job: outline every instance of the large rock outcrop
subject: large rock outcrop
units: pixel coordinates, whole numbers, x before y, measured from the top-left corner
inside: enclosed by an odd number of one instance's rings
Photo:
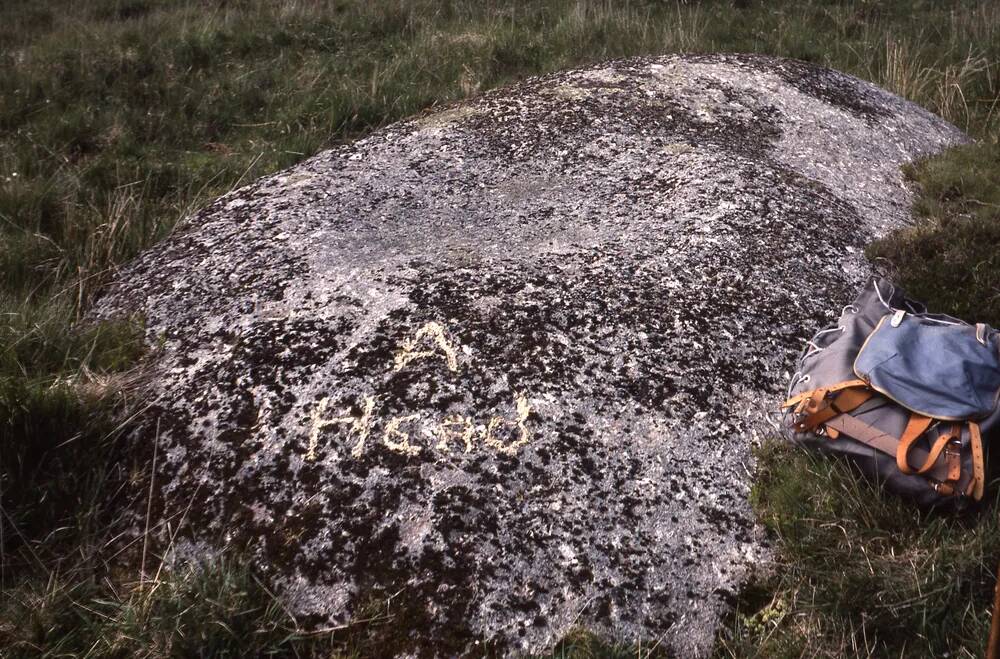
[[[847,302],[866,273],[861,250],[872,237],[909,222],[909,198],[899,165],[965,139],[959,131],[911,103],[851,77],[790,60],[727,55],[633,59],[537,78],[388,127],[227,195],[188,220],[177,233],[125,268],[98,307],[99,316],[143,312],[153,345],[150,400],[133,441],[159,454],[152,506],[178,559],[235,546],[246,549],[295,611],[318,624],[345,622],[379,598],[404,611],[413,628],[409,651],[446,653],[485,647],[508,653],[543,649],[575,625],[624,638],[654,638],[684,657],[706,653],[727,603],[768,551],[747,503],[754,442],[771,431],[768,421],[804,337]]]

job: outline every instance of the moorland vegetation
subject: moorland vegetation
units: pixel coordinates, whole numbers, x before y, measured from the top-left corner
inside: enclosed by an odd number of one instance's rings
[[[353,625],[317,633],[303,633],[258,578],[233,555],[199,571],[169,570],[139,544],[110,557],[122,483],[142,488],[150,467],[133,462],[123,444],[142,347],[142,319],[96,325],[79,323],[95,296],[118,266],[167,235],[179,220],[224,191],[399,119],[527,76],[623,56],[680,52],[758,52],[803,59],[858,75],[920,104],[969,132],[977,142],[907,168],[917,192],[917,225],[874,244],[868,251],[914,296],[940,311],[1000,327],[1000,4],[990,0],[621,0],[231,0],[7,0],[0,5],[0,644],[6,656],[369,655],[399,631],[391,609],[377,603]],[[772,444],[761,450],[754,506],[778,547],[779,568],[747,590],[718,640],[718,656],[977,656],[985,641],[1000,543],[996,486],[981,512],[960,518],[929,516],[881,494],[845,467]],[[552,650],[555,656],[627,656],[656,654],[655,639],[640,646],[609,645],[580,630]]]

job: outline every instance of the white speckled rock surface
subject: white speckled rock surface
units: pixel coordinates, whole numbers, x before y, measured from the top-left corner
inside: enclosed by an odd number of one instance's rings
[[[353,144],[335,148],[221,198],[122,271],[96,309],[99,316],[144,312],[151,342],[164,342],[151,364],[152,401],[132,439],[150,454],[159,423],[159,455],[154,502],[157,518],[184,516],[177,559],[233,546],[245,548],[294,610],[317,624],[343,623],[373,598],[390,596],[415,626],[409,645],[392,651],[448,655],[486,646],[501,654],[543,650],[575,625],[625,638],[659,639],[680,657],[705,654],[733,595],[769,552],[746,501],[752,477],[751,445],[770,430],[768,419],[803,339],[848,301],[866,273],[860,251],[872,237],[910,221],[900,164],[967,139],[957,129],[908,102],[848,76],[792,61],[746,56],[689,56],[626,60],[538,78],[381,130]]]

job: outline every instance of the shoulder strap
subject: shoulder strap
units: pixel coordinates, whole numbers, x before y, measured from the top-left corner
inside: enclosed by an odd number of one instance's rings
[[[971,497],[977,501],[981,500],[984,492],[985,478],[981,432],[979,425],[974,422],[969,422],[970,438],[973,460],[973,479],[971,484]]]
[[[961,478],[961,454],[953,447],[961,438],[962,424],[952,424],[947,431],[940,433],[928,451],[916,445],[917,440],[925,433],[933,422],[933,418],[912,413],[900,438],[882,431],[847,413],[858,407],[871,398],[873,394],[861,381],[851,380],[803,393],[786,401],[784,407],[794,406],[799,417],[793,427],[798,432],[811,432],[823,425],[829,437],[835,440],[841,433],[895,458],[901,473],[927,475],[941,494],[951,494]],[[982,498],[984,487],[984,473],[981,434],[977,424],[969,423],[973,465],[973,472],[965,493],[978,501]],[[911,457],[919,461],[921,466],[912,468],[909,462]],[[831,399],[829,394],[840,391]]]
[[[896,454],[897,466],[902,473],[911,474],[915,472],[908,464],[908,456],[910,449],[913,444],[928,428],[932,422],[931,418],[916,413],[912,413],[902,434]],[[932,455],[936,458],[944,444],[942,445],[935,454],[932,447]],[[929,468],[926,460],[921,469]],[[924,473],[918,470],[917,473]]]
[[[798,432],[809,432],[832,419],[857,408],[872,397],[873,392],[867,388],[863,380],[849,380],[826,387],[819,388],[788,399],[782,406],[786,408],[795,406],[796,420],[793,428]],[[832,393],[837,393],[836,397],[830,398]]]
[[[818,398],[822,399],[828,393],[836,392],[846,388],[857,387],[866,387],[867,385],[865,381],[861,379],[852,379],[801,393],[786,400],[781,407],[786,408],[794,406],[806,399],[815,398],[817,393],[821,394]]]

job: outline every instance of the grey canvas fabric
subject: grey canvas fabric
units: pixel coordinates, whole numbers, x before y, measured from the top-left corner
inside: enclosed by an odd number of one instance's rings
[[[874,388],[910,409],[938,419],[979,419],[989,416],[995,407],[1000,386],[1000,349],[997,332],[984,325],[972,326],[956,321],[928,318],[900,312],[884,316],[861,349],[855,362],[854,371]]]
[[[852,303],[844,308],[836,325],[820,331],[809,341],[790,384],[789,397],[856,378],[855,362],[862,347],[883,320],[903,311],[916,322],[921,319],[936,318],[925,313],[924,305],[909,299],[884,278],[873,278]],[[895,456],[880,451],[844,435],[836,439],[810,432],[795,432],[787,416],[784,426],[793,442],[849,458],[869,477],[884,483],[887,488],[923,506],[943,504],[962,506],[967,503],[964,498],[939,494],[932,481],[920,475],[903,473],[898,469]],[[869,425],[896,438],[902,435],[912,411],[885,396],[877,394],[849,414]],[[941,350],[940,343],[947,339],[942,335],[934,335],[933,341],[922,336],[923,341],[910,345],[904,341],[887,344],[906,354],[911,373],[918,371],[924,353],[930,343]],[[953,424],[937,420],[917,441],[910,455],[912,464],[919,464],[926,458],[935,440]],[[961,431],[961,476],[955,491],[964,492],[973,475],[973,462],[968,425]],[[932,381],[921,383],[921,400],[936,400],[937,393],[949,400],[955,399],[955,390],[944,391]],[[985,437],[997,422],[998,414],[994,405],[979,422]],[[974,383],[968,387],[984,388],[998,373],[977,373],[969,377]],[[963,337],[970,331],[974,342],[976,327],[950,319]],[[987,340],[995,349],[997,337],[994,331]],[[937,365],[937,375],[949,365],[943,361]],[[976,368],[989,368],[985,360],[976,361]],[[978,400],[970,402],[981,411],[985,406]],[[904,377],[898,368],[893,374],[898,378]],[[878,349],[888,351],[880,340]],[[962,354],[967,347],[955,349]],[[895,384],[888,393],[897,391]]]

